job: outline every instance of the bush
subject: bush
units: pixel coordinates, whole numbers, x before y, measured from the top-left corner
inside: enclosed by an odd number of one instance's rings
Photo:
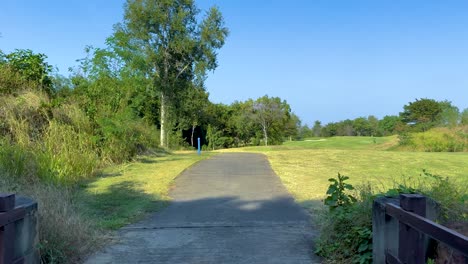
[[[155,128],[148,125],[141,120],[132,115],[133,114],[128,112],[109,117],[102,117],[97,119],[98,129],[96,137],[101,159],[107,163],[119,163],[129,160],[137,154],[140,154],[149,148],[156,148],[159,141],[159,136],[158,132]]]
[[[5,95],[14,94],[33,87],[36,87],[37,85],[30,81],[25,80],[20,74],[11,67],[4,65],[0,64],[0,95]]]
[[[321,233],[316,245],[316,254],[324,257],[332,262],[347,263],[372,263],[372,229],[371,210],[372,202],[370,188],[361,188],[356,195],[352,195],[348,192],[355,189],[349,184],[344,182],[350,178],[339,174],[337,179],[328,179],[332,183],[328,189],[325,204],[329,207],[329,211],[322,213],[318,221]]]
[[[425,132],[415,133],[405,133],[399,135],[400,142],[400,146],[405,146],[409,147],[413,150],[431,152],[464,152],[468,151],[468,127],[464,127],[452,128],[434,128],[430,130]]]
[[[316,253],[326,259],[330,263],[372,263],[372,202],[378,196],[396,196],[402,193],[420,193],[433,199],[439,203],[440,212],[438,222],[443,224],[449,222],[468,222],[468,192],[459,184],[441,176],[434,175],[424,170],[419,177],[410,179],[385,191],[374,191],[370,185],[360,186],[356,190],[350,185],[344,182],[349,178],[338,174],[338,179],[330,179],[331,183],[324,203],[330,208],[319,215],[317,223],[320,229],[320,234],[316,243]]]
[[[43,142],[36,144],[35,149],[35,155],[37,160],[38,170],[38,176],[46,181],[70,185],[92,176],[99,163],[98,157],[95,151],[95,147],[88,134],[82,133],[75,131],[73,127],[69,125],[64,125],[54,121],[51,121],[49,126],[43,136]]]

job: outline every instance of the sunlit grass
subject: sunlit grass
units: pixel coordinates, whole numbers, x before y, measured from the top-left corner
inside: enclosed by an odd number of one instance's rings
[[[372,137],[338,137],[329,138],[324,141],[306,141],[286,142],[283,146],[260,147],[251,147],[227,150],[226,151],[260,152],[267,156],[273,168],[289,191],[296,199],[300,203],[306,207],[311,208],[318,205],[323,198],[329,184],[328,179],[336,176],[338,172],[350,177],[350,183],[357,185],[369,182],[374,186],[381,189],[393,186],[395,182],[399,182],[410,179],[417,180],[423,169],[427,170],[431,173],[450,178],[462,185],[468,186],[468,153],[438,153],[416,152],[385,151],[385,146],[390,146],[395,137],[376,138],[376,143]]]
[[[168,193],[174,178],[187,168],[199,161],[210,157],[213,153],[205,152],[200,157],[194,152],[182,152],[180,153],[155,155],[147,156],[142,156],[138,158],[133,162],[122,165],[109,167],[102,172],[102,176],[83,185],[79,192],[77,200],[80,202],[86,215],[96,220],[99,226],[110,229],[116,229],[141,218],[145,213],[159,210],[165,207],[169,201]]]

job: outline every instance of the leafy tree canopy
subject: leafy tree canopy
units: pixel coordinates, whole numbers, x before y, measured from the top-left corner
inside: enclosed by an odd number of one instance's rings
[[[401,120],[408,124],[414,124],[422,130],[426,130],[434,126],[437,119],[442,111],[440,103],[433,99],[421,98],[423,99],[418,99],[404,106],[404,111],[400,113]]]

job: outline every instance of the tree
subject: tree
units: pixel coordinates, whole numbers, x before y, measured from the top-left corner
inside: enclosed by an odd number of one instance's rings
[[[160,102],[160,127],[161,131],[160,146],[167,146],[166,139],[169,107],[181,91],[189,88],[191,82],[195,81],[197,86],[203,87],[207,71],[214,70],[217,66],[217,55],[216,50],[223,46],[228,30],[224,25],[224,20],[219,10],[215,6],[210,9],[202,21],[198,23],[197,16],[199,12],[193,0],[127,0],[124,12],[124,19],[122,23],[116,25],[113,36],[107,40],[113,46],[118,54],[133,68],[144,72],[152,81],[152,89],[159,94]]]
[[[463,125],[468,125],[468,108],[466,108],[461,112],[460,117],[460,124]]]
[[[453,104],[449,101],[446,100],[444,101],[439,102],[440,108],[441,106],[441,111],[438,117],[438,121],[441,126],[454,127],[458,124],[460,111],[459,111],[458,107],[451,105]]]
[[[33,85],[38,86],[43,90],[49,95],[53,95],[52,85],[52,81],[50,77],[50,73],[52,72],[52,66],[45,61],[48,57],[44,54],[39,53],[37,54],[33,53],[33,51],[28,49],[24,50],[20,49],[16,49],[14,52],[7,54],[0,53],[0,64],[10,69],[12,73],[16,73],[25,81],[31,82]]]
[[[320,121],[318,120],[317,119],[314,123],[314,126],[312,128],[312,135],[315,137],[319,137],[321,134],[322,126]]]
[[[369,136],[371,133],[371,126],[367,118],[361,117],[354,119],[353,123],[353,127],[358,137],[359,136]]]
[[[269,146],[268,145],[269,136],[273,136],[277,141],[282,139],[282,130],[290,117],[290,108],[286,101],[281,101],[280,97],[269,97],[266,95],[254,101],[253,108],[253,116],[255,121],[260,125],[263,135],[264,142],[265,146]]]
[[[313,137],[314,136],[313,132],[307,125],[303,125],[300,129],[300,138],[302,139],[310,137]],[[320,131],[319,132],[320,134]]]
[[[321,135],[324,137],[329,137],[336,136],[337,134],[337,130],[338,128],[337,123],[332,122],[327,124],[322,128]]]
[[[293,113],[291,113],[289,118],[287,120],[284,127],[284,136],[288,138],[291,142],[293,137],[294,138],[297,139],[299,136],[299,130],[301,127],[301,121],[297,115]]]
[[[379,135],[378,126],[379,121],[378,118],[372,115],[371,115],[367,117],[370,128],[370,136],[377,136]]]
[[[380,120],[378,125],[379,127],[379,129],[384,136],[391,135],[395,133],[395,130],[398,122],[401,122],[399,117],[397,116],[391,115],[393,116],[386,115],[388,116],[384,116],[383,119]]]
[[[356,131],[355,130],[354,125],[352,120],[348,119],[341,121],[336,123],[336,135],[339,136],[354,136]]]
[[[401,120],[408,124],[414,124],[417,130],[421,130],[424,131],[432,127],[436,124],[437,119],[442,111],[441,105],[436,100],[430,99],[422,98],[424,99],[419,99],[404,106],[404,111],[400,113]]]
[[[192,87],[191,89],[187,89],[182,96],[184,96],[183,100],[178,100],[178,104],[176,108],[179,113],[179,125],[184,129],[191,128],[191,146],[194,147],[194,135],[195,129],[201,122],[204,117],[205,113],[205,109],[208,104],[208,94],[203,88],[199,87]]]

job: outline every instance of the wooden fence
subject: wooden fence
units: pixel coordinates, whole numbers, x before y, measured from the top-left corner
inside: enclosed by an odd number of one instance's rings
[[[19,202],[14,194],[6,194],[0,193],[0,264],[38,263],[39,261],[36,247],[37,239],[37,219],[35,216],[37,209],[37,203],[24,197],[25,203]]]
[[[397,264],[401,263],[410,264],[422,264],[427,263],[429,243],[432,238],[461,253],[465,258],[465,263],[468,263],[468,237],[454,231],[438,224],[426,218],[427,204],[426,197],[415,194],[401,194],[399,200],[383,198],[374,202],[373,213],[373,253],[374,263],[382,263]]]

